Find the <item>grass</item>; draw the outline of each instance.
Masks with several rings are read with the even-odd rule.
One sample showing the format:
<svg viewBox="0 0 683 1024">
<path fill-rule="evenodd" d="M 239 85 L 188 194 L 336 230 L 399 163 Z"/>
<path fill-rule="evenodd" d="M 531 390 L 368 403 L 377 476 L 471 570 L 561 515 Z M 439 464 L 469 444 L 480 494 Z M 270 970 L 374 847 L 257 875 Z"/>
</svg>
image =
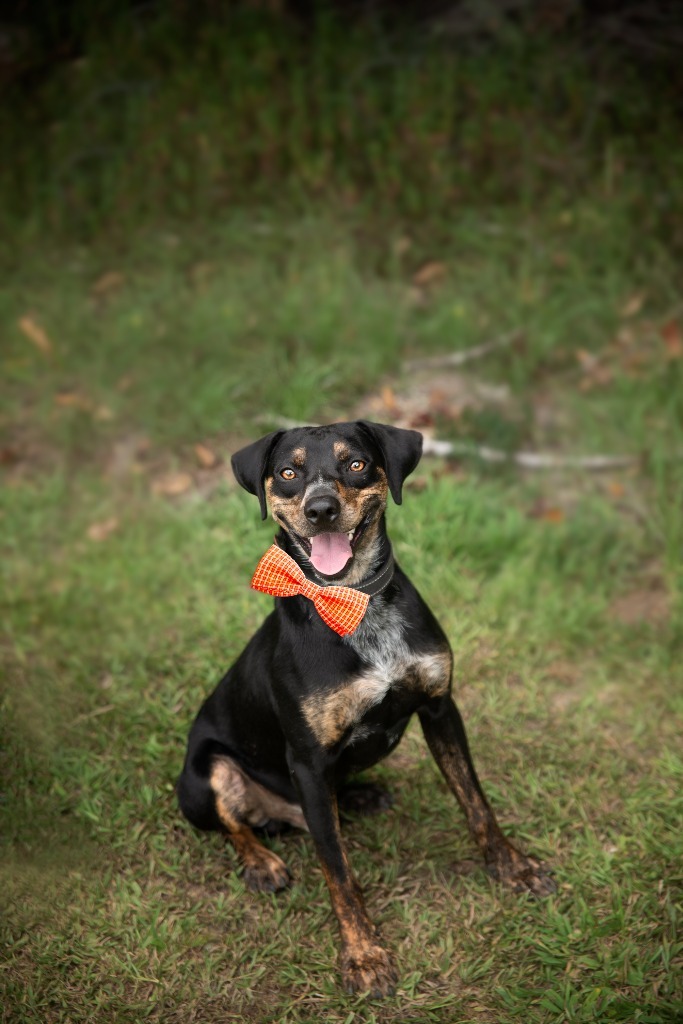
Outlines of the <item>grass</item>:
<svg viewBox="0 0 683 1024">
<path fill-rule="evenodd" d="M 163 1021 L 510 1022 L 615 1021 L 672 1024 L 683 1016 L 680 918 L 681 722 L 683 391 L 675 325 L 680 314 L 680 265 L 667 182 L 681 156 L 674 148 L 655 182 L 651 159 L 671 147 L 666 108 L 659 108 L 643 145 L 641 108 L 624 80 L 616 129 L 606 106 L 578 164 L 567 142 L 584 115 L 579 60 L 532 44 L 525 78 L 512 43 L 484 67 L 468 57 L 448 72 L 467 80 L 473 107 L 461 110 L 457 139 L 477 156 L 471 166 L 442 161 L 426 179 L 424 144 L 453 97 L 440 73 L 449 51 L 442 41 L 427 74 L 423 38 L 412 62 L 377 61 L 377 37 L 351 34 L 339 48 L 325 34 L 311 56 L 322 78 L 351 56 L 371 80 L 365 121 L 332 104 L 322 85 L 312 109 L 296 49 L 275 49 L 271 32 L 246 34 L 262 70 L 233 109 L 235 138 L 211 135 L 215 167 L 231 168 L 233 203 L 205 195 L 209 159 L 182 156 L 179 97 L 194 95 L 199 123 L 215 105 L 221 80 L 176 63 L 147 101 L 104 116 L 105 83 L 155 75 L 178 38 L 157 21 L 152 51 L 108 49 L 94 39 L 84 64 L 61 71 L 40 89 L 38 110 L 60 116 L 57 130 L 28 139 L 5 111 L 3 129 L 17 133 L 17 161 L 0 170 L 12 243 L 21 257 L 0 283 L 3 394 L 0 511 L 3 574 L 3 776 L 1 889 L 4 901 L 0 1020 L 14 1022 Z M 415 728 L 377 773 L 396 795 L 393 811 L 346 827 L 350 858 L 402 973 L 398 995 L 381 1003 L 342 995 L 335 975 L 336 927 L 310 840 L 296 835 L 272 841 L 298 879 L 291 891 L 274 898 L 246 894 L 219 837 L 197 835 L 179 816 L 173 791 L 192 715 L 269 607 L 246 583 L 273 531 L 225 468 L 229 452 L 268 429 L 268 419 L 399 418 L 412 407 L 421 377 L 404 371 L 404 359 L 471 347 L 514 329 L 524 340 L 473 365 L 462 378 L 466 398 L 488 385 L 487 398 L 462 410 L 442 398 L 449 374 L 427 375 L 426 423 L 458 441 L 563 452 L 643 453 L 642 461 L 624 472 L 525 474 L 476 462 L 423 462 L 389 521 L 398 555 L 443 622 L 456 652 L 456 690 L 485 786 L 509 834 L 556 866 L 559 894 L 539 905 L 505 894 L 477 866 L 461 820 Z M 52 204 L 49 175 L 84 143 L 77 125 L 85 104 L 103 146 L 115 130 L 128 178 L 95 185 L 74 172 L 68 205 Z M 295 115 L 283 134 L 281 112 L 265 107 L 250 151 L 244 137 L 248 115 L 275 80 Z M 553 180 L 535 170 L 529 126 L 565 161 Z M 179 154 L 155 195 L 153 144 Z M 246 186 L 256 153 L 265 185 L 284 182 L 279 201 Z M 415 147 L 390 130 L 419 101 Z M 442 265 L 435 285 L 417 286 L 413 275 L 429 261 Z M 315 169 L 326 168 L 328 186 L 300 201 Z M 200 41 L 218 68 L 232 66 L 206 34 Z M 56 98 L 67 75 L 81 76 L 68 104 Z M 405 196 L 383 186 L 379 166 L 405 184 Z M 216 466 L 198 462 L 197 443 L 219 456 Z M 508 171 L 509 153 L 524 153 L 523 171 Z M 380 125 L 376 158 L 362 143 Z M 40 146 L 55 147 L 49 164 L 36 162 Z M 200 185 L 183 184 L 183 159 Z M 463 200 L 443 212 L 457 185 Z M 564 96 L 554 120 L 545 105 Z"/>
</svg>

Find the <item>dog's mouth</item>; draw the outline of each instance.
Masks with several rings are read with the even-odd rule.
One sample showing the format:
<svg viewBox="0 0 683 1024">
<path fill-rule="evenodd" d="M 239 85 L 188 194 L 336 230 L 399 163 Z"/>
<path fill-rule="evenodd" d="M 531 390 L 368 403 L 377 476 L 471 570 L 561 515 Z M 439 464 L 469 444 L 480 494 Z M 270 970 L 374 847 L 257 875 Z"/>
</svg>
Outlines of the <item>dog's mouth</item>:
<svg viewBox="0 0 683 1024">
<path fill-rule="evenodd" d="M 360 522 L 354 530 L 347 533 L 339 532 L 322 532 L 308 538 L 297 535 L 297 541 L 305 552 L 317 573 L 327 577 L 339 577 L 347 570 L 354 556 L 355 550 L 357 545 L 372 519 L 371 512 Z"/>
</svg>

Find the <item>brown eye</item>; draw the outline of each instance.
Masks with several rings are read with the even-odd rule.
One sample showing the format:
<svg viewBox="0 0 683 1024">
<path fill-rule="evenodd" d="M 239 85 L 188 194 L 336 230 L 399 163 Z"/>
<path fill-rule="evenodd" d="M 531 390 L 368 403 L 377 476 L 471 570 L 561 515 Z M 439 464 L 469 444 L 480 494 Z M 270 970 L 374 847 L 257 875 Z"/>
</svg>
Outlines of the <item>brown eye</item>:
<svg viewBox="0 0 683 1024">
<path fill-rule="evenodd" d="M 280 473 L 281 477 L 286 480 L 291 480 L 295 479 L 297 474 L 290 468 L 284 468 Z"/>
<path fill-rule="evenodd" d="M 366 466 L 366 462 L 359 460 L 355 460 L 349 464 L 349 469 L 353 472 L 362 472 Z"/>
</svg>

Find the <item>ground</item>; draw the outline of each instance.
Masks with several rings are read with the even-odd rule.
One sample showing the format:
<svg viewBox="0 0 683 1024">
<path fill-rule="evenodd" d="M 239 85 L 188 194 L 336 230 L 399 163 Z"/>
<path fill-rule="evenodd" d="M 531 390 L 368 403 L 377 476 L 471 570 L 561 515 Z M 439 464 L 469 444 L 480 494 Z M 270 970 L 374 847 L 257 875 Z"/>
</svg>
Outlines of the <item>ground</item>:
<svg viewBox="0 0 683 1024">
<path fill-rule="evenodd" d="M 69 69 L 68 88 L 94 99 L 54 122 L 48 134 L 61 154 L 61 187 L 34 194 L 33 214 L 6 235 L 0 291 L 2 419 L 1 468 L 3 778 L 1 889 L 4 899 L 0 1018 L 10 1024 L 90 1021 L 419 1022 L 530 1024 L 594 1020 L 671 1024 L 683 1018 L 680 921 L 681 840 L 683 383 L 680 247 L 673 210 L 678 155 L 660 106 L 648 146 L 607 134 L 607 120 L 585 124 L 580 100 L 589 80 L 570 62 L 535 63 L 533 88 L 495 68 L 481 69 L 477 51 L 460 69 L 475 116 L 461 112 L 456 181 L 443 178 L 450 164 L 438 119 L 453 112 L 427 102 L 444 83 L 437 64 L 359 63 L 379 84 L 362 97 L 371 140 L 349 139 L 348 164 L 317 151 L 333 122 L 321 82 L 308 112 L 319 134 L 287 136 L 282 152 L 263 141 L 281 122 L 255 119 L 260 93 L 239 92 L 234 153 L 214 153 L 222 134 L 186 135 L 218 116 L 213 94 L 197 92 L 190 74 L 148 91 L 111 91 L 107 103 L 134 97 L 129 118 L 105 117 L 96 82 L 132 75 L 91 59 Z M 427 455 L 388 516 L 396 554 L 442 622 L 455 651 L 455 690 L 485 787 L 508 834 L 555 867 L 558 895 L 539 903 L 504 893 L 487 877 L 416 727 L 374 775 L 395 794 L 390 811 L 345 825 L 351 861 L 401 973 L 397 995 L 381 1002 L 343 995 L 336 970 L 337 929 L 310 839 L 295 833 L 269 841 L 296 876 L 293 888 L 272 898 L 247 892 L 220 837 L 199 835 L 179 816 L 174 793 L 188 728 L 200 703 L 270 607 L 247 583 L 274 530 L 230 477 L 229 454 L 282 421 L 319 422 L 359 416 L 414 426 L 451 447 L 449 458 Z M 217 167 L 248 177 L 254 167 L 236 162 L 259 124 L 262 184 L 273 186 L 300 157 L 306 201 L 230 200 L 241 181 L 223 181 Z M 141 141 L 124 152 L 102 213 L 78 152 L 112 152 L 99 137 L 124 138 L 123 122 Z M 425 117 L 396 115 L 411 131 L 379 134 L 389 95 Z M 281 67 L 264 51 L 259 88 Z M 196 149 L 198 181 L 182 172 Z M 304 101 L 305 78 L 293 78 L 292 95 Z M 100 220 L 86 232 L 81 216 L 97 209 Z M 524 453 L 542 454 L 543 468 L 528 468 Z M 458 366 L 428 360 L 465 352 Z M 342 136 L 367 122 L 341 119 Z M 334 179 L 334 196 L 317 187 L 326 174 Z"/>
</svg>

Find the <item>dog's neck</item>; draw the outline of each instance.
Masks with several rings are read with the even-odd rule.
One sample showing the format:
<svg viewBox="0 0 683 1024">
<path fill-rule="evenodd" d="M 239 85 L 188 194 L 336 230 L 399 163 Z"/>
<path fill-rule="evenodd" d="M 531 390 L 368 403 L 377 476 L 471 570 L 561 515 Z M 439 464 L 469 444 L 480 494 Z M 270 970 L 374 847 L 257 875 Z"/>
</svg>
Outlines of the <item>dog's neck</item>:
<svg viewBox="0 0 683 1024">
<path fill-rule="evenodd" d="M 285 530 L 281 528 L 275 539 L 276 543 L 295 560 L 309 580 L 323 586 L 335 585 L 352 587 L 374 596 L 382 592 L 390 583 L 394 573 L 394 562 L 392 548 L 386 530 L 384 515 L 382 515 L 376 526 L 373 535 L 367 539 L 367 545 L 356 554 L 348 571 L 338 578 L 325 577 L 317 573 L 313 565 Z"/>
</svg>

